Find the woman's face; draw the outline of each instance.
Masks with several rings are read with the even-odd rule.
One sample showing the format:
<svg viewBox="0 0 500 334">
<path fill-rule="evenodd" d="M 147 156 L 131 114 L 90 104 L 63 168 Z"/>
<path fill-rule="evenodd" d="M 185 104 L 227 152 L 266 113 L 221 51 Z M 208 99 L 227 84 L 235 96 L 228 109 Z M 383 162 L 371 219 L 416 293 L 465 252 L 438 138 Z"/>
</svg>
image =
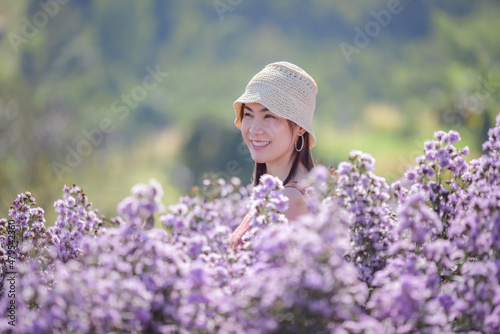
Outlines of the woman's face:
<svg viewBox="0 0 500 334">
<path fill-rule="evenodd" d="M 288 162 L 293 148 L 294 138 L 298 136 L 297 132 L 299 127 L 295 126 L 292 133 L 290 129 L 289 122 L 284 118 L 278 116 L 269 111 L 266 107 L 258 103 L 245 104 L 241 125 L 241 130 L 244 141 L 250 151 L 253 161 L 260 163 L 276 163 L 282 160 Z"/>
</svg>

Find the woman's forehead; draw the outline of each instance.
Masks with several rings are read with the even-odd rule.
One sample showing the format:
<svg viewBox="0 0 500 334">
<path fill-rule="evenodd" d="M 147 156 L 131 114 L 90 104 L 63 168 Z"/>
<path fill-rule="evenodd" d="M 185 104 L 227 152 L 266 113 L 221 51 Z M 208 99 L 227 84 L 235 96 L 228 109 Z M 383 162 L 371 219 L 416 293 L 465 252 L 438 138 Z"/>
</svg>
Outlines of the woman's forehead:
<svg viewBox="0 0 500 334">
<path fill-rule="evenodd" d="M 279 119 L 284 119 L 284 118 L 274 113 L 268 109 L 263 105 L 259 103 L 247 103 L 249 104 L 245 104 L 244 109 L 254 112 L 261 112 L 272 115 Z"/>
<path fill-rule="evenodd" d="M 268 111 L 270 112 L 265 106 L 259 103 L 248 103 L 246 104 L 245 104 L 244 108 L 251 111 L 260 111 L 265 112 L 263 111 Z"/>
</svg>

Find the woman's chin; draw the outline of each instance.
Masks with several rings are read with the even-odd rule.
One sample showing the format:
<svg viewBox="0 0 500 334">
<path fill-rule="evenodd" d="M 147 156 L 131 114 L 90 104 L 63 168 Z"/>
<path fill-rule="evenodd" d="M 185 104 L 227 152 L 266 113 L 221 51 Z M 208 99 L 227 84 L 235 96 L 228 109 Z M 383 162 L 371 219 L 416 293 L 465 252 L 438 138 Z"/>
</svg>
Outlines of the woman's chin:
<svg viewBox="0 0 500 334">
<path fill-rule="evenodd" d="M 266 163 L 267 160 L 262 157 L 258 155 L 252 155 L 252 159 L 257 163 L 262 163 L 260 164 Z"/>
</svg>

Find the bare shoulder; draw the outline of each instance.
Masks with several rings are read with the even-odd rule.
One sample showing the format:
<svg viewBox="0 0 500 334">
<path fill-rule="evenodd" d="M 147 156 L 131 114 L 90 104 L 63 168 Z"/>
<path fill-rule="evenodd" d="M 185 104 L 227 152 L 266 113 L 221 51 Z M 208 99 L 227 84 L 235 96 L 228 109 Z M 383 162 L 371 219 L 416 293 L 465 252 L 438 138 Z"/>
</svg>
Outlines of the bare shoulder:
<svg viewBox="0 0 500 334">
<path fill-rule="evenodd" d="M 285 215 L 289 220 L 293 220 L 300 215 L 308 213 L 308 208 L 304 196 L 298 189 L 291 187 L 287 187 L 282 190 L 283 195 L 285 195 L 289 200 L 288 209 L 285 213 Z"/>
<path fill-rule="evenodd" d="M 303 199 L 304 197 L 304 196 L 301 192 L 301 191 L 294 187 L 284 187 L 284 189 L 282 191 L 283 194 L 288 197 L 290 201 L 294 199 Z"/>
</svg>

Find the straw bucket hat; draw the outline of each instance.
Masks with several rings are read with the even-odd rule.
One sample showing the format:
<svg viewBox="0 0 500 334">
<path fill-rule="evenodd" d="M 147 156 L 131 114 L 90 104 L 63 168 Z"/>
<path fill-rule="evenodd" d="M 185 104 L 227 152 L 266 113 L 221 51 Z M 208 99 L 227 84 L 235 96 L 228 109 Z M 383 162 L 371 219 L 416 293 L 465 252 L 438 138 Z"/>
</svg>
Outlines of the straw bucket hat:
<svg viewBox="0 0 500 334">
<path fill-rule="evenodd" d="M 316 143 L 316 139 L 313 132 L 312 123 L 313 115 L 315 108 L 317 90 L 317 86 L 313 78 L 301 68 L 288 62 L 282 61 L 269 64 L 252 78 L 248 84 L 243 95 L 236 100 L 233 105 L 236 115 L 235 124 L 238 129 L 241 129 L 241 123 L 240 112 L 242 104 L 251 103 L 260 103 L 270 111 L 277 115 L 293 122 L 305 129 L 310 134 L 309 147 L 314 147 Z"/>
</svg>

